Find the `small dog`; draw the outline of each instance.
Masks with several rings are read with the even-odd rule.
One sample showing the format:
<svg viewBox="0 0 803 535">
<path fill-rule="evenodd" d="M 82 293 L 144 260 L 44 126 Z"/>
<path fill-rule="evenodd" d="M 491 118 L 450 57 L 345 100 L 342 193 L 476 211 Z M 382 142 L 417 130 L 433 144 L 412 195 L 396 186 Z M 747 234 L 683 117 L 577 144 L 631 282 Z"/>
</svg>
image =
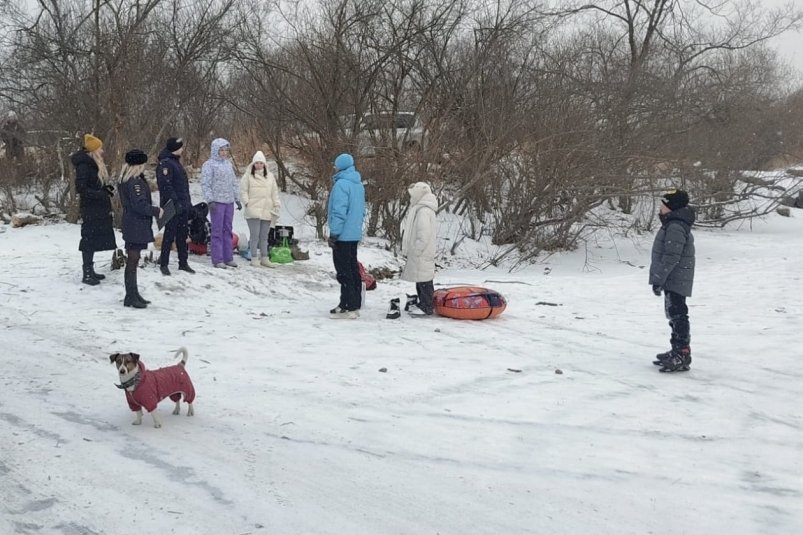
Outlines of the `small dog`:
<svg viewBox="0 0 803 535">
<path fill-rule="evenodd" d="M 140 425 L 142 421 L 142 408 L 144 407 L 152 416 L 155 428 L 159 428 L 163 425 L 156 411 L 158 403 L 168 397 L 176 403 L 173 415 L 180 414 L 180 401 L 182 396 L 188 404 L 187 416 L 194 416 L 193 402 L 195 398 L 195 390 L 192 382 L 186 371 L 185 366 L 188 359 L 188 350 L 183 347 L 175 351 L 175 356 L 183 355 L 179 364 L 154 370 L 148 370 L 140 360 L 140 355 L 135 353 L 115 353 L 110 355 L 110 361 L 118 369 L 121 385 L 114 385 L 125 390 L 126 399 L 131 410 L 136 412 L 136 418 L 132 425 Z"/>
</svg>

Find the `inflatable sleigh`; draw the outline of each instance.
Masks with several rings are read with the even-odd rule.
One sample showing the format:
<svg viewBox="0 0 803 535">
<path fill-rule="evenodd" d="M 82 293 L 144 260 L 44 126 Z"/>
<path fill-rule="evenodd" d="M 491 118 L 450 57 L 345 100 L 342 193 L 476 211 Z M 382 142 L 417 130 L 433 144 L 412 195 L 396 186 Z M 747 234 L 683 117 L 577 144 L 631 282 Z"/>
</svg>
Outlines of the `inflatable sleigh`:
<svg viewBox="0 0 803 535">
<path fill-rule="evenodd" d="M 433 297 L 433 302 L 435 310 L 439 315 L 455 319 L 478 320 L 493 318 L 500 315 L 506 309 L 507 303 L 504 297 L 496 291 L 480 287 L 456 287 L 435 290 Z"/>
</svg>

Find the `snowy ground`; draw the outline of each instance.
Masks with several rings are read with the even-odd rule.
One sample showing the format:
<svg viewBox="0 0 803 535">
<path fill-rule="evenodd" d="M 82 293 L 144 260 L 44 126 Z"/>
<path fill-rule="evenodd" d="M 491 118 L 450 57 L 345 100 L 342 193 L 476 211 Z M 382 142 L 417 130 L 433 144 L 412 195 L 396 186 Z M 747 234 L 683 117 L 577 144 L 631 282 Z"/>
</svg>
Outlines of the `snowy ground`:
<svg viewBox="0 0 803 535">
<path fill-rule="evenodd" d="M 312 260 L 274 270 L 212 270 L 207 258 L 191 257 L 198 274 L 163 277 L 153 265 L 140 271 L 140 290 L 153 304 L 145 311 L 123 308 L 122 271 L 109 272 L 109 253 L 98 254 L 98 268 L 108 279 L 95 288 L 80 284 L 79 228 L 65 224 L 0 230 L 0 534 L 401 534 L 791 534 L 803 532 L 803 441 L 800 290 L 803 259 L 803 211 L 788 220 L 775 216 L 748 229 L 697 233 L 698 273 L 691 309 L 694 361 L 691 373 L 660 375 L 650 361 L 669 339 L 661 304 L 645 282 L 651 239 L 602 241 L 521 272 L 451 270 L 439 272 L 436 283 L 479 283 L 506 294 L 510 307 L 498 320 L 463 323 L 445 318 L 385 320 L 386 301 L 411 289 L 399 281 L 379 283 L 358 321 L 330 321 L 327 312 L 338 301 L 328 248 L 308 241 Z M 149 417 L 136 428 L 107 356 L 113 352 L 137 351 L 150 368 L 173 364 L 171 350 L 183 345 L 190 349 L 189 371 L 197 388 L 196 417 L 171 416 L 169 401 L 159 408 L 165 427 L 154 430 Z M 390 262 L 388 253 L 368 246 L 360 255 L 369 266 Z M 290 202 L 283 223 L 298 222 Z"/>
</svg>

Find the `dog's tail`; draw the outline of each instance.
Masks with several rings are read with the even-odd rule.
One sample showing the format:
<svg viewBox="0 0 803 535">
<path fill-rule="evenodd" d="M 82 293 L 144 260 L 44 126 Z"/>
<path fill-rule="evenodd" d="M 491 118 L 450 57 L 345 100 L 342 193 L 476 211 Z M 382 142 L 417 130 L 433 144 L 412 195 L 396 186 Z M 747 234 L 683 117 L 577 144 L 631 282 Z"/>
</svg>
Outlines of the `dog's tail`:
<svg viewBox="0 0 803 535">
<path fill-rule="evenodd" d="M 179 364 L 183 366 L 185 366 L 188 359 L 188 351 L 185 347 L 181 347 L 175 351 L 175 355 L 173 356 L 178 356 L 180 353 L 182 356 L 182 358 Z"/>
</svg>

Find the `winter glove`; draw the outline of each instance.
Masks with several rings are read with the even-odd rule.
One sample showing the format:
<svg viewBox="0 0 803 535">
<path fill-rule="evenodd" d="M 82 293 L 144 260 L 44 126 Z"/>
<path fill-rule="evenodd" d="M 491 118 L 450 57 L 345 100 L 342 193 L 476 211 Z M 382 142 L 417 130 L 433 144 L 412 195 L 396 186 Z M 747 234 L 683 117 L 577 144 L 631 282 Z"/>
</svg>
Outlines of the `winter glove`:
<svg viewBox="0 0 803 535">
<path fill-rule="evenodd" d="M 242 210 L 242 203 L 240 201 L 236 201 L 237 211 Z"/>
<path fill-rule="evenodd" d="M 114 194 L 114 186 L 111 185 L 111 184 L 107 184 L 102 187 L 109 196 L 113 196 Z"/>
<path fill-rule="evenodd" d="M 330 235 L 327 241 L 328 245 L 332 248 L 334 248 L 338 238 L 339 237 Z"/>
<path fill-rule="evenodd" d="M 662 289 L 661 286 L 657 285 L 653 285 L 652 288 L 653 294 L 660 297 L 662 293 Z"/>
</svg>

